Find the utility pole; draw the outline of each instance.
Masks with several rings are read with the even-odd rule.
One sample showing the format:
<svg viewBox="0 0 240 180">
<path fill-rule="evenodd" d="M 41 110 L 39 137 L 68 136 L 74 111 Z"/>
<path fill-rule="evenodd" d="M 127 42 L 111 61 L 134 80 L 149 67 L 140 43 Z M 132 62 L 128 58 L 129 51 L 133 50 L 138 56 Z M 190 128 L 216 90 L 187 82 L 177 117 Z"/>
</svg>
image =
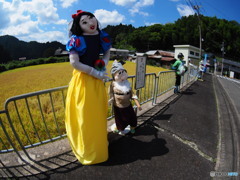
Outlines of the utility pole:
<svg viewBox="0 0 240 180">
<path fill-rule="evenodd" d="M 200 53 L 199 51 L 200 56 L 199 58 L 201 61 L 202 55 L 202 37 L 201 33 L 202 35 L 201 30 L 201 21 L 199 15 L 200 15 L 199 8 L 200 10 L 200 6 L 196 5 L 192 7 L 194 8 L 192 9 L 195 9 L 196 10 L 199 22 L 199 42 L 200 46 L 199 44 L 200 48 Z"/>
<path fill-rule="evenodd" d="M 224 57 L 224 53 L 225 55 L 224 48 L 224 42 L 222 42 L 222 49 L 221 47 L 222 55 L 222 61 L 221 72 L 221 76 L 223 76 L 223 71 Z"/>
</svg>

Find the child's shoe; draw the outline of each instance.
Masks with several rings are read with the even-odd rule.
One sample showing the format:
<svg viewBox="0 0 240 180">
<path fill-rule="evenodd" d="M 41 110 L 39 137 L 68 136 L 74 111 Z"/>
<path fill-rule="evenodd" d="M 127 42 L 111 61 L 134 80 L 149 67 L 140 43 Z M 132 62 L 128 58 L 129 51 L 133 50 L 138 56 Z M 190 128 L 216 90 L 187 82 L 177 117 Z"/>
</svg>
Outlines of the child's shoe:
<svg viewBox="0 0 240 180">
<path fill-rule="evenodd" d="M 133 134 L 135 133 L 135 128 L 131 128 L 130 132 Z"/>
<path fill-rule="evenodd" d="M 113 133 L 119 133 L 119 131 L 116 127 L 113 131 Z"/>
<path fill-rule="evenodd" d="M 127 134 L 123 131 L 119 131 L 118 135 L 119 133 L 119 135 L 123 135 L 123 136 Z"/>
</svg>

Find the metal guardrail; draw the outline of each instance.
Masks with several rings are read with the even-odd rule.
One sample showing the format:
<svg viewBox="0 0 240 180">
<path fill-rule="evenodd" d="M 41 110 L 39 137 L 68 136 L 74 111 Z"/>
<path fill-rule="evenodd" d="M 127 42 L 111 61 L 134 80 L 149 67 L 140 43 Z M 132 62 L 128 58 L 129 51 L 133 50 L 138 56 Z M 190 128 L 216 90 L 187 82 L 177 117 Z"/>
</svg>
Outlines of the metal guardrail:
<svg viewBox="0 0 240 180">
<path fill-rule="evenodd" d="M 9 98 L 5 103 L 5 110 L 0 111 L 0 154 L 15 151 L 19 156 L 21 155 L 17 152 L 21 150 L 27 154 L 26 149 L 57 140 L 66 136 L 64 119 L 65 109 L 65 100 L 68 86 L 64 86 L 62 87 L 54 88 L 16 96 Z M 156 103 L 156 98 L 173 89 L 175 84 L 175 71 L 164 71 L 157 75 L 154 73 L 146 74 L 145 87 L 137 91 L 139 98 L 140 104 L 143 104 L 152 101 L 153 104 Z M 182 78 L 182 85 L 186 84 L 197 78 L 197 69 L 189 70 Z M 135 76 L 129 76 L 129 81 L 134 88 L 135 83 Z M 112 108 L 109 106 L 108 119 L 110 119 L 114 116 Z M 108 88 L 112 80 L 105 83 L 107 89 Z"/>
<path fill-rule="evenodd" d="M 154 96 L 154 90 L 153 86 L 155 86 L 156 73 L 150 73 L 145 75 L 145 86 L 146 87 L 142 88 L 136 92 L 138 96 L 141 105 L 142 104 L 143 104 L 152 100 L 153 100 Z M 130 76 L 129 75 L 128 80 L 130 83 L 132 88 L 134 89 L 135 83 L 135 76 Z M 108 120 L 114 117 L 113 111 L 112 107 L 109 107 L 109 111 Z M 107 89 L 112 81 L 112 79 L 111 79 L 105 83 Z"/>
<path fill-rule="evenodd" d="M 65 98 L 64 93 L 67 89 L 67 85 L 62 87 L 54 88 L 50 89 L 21 95 L 12 97 L 6 100 L 5 105 L 5 110 L 0 112 L 0 121 L 1 127 L 4 131 L 0 131 L 0 141 L 3 147 L 8 147 L 11 145 L 12 148 L 1 148 L 0 153 L 5 152 L 9 152 L 18 149 L 25 149 L 59 139 L 65 136 L 61 131 L 59 127 L 58 116 L 56 115 L 59 111 L 59 107 L 54 106 L 56 99 L 55 97 L 61 98 L 62 103 L 61 106 L 61 111 L 65 112 L 64 111 L 65 103 Z M 46 122 L 49 118 L 53 119 L 53 123 Z M 50 127 L 49 128 L 50 124 L 56 127 Z M 4 139 L 8 139 L 8 141 L 4 141 Z M 5 138 L 4 137 L 2 132 L 4 132 Z M 53 134 L 55 134 L 53 138 Z"/>
</svg>

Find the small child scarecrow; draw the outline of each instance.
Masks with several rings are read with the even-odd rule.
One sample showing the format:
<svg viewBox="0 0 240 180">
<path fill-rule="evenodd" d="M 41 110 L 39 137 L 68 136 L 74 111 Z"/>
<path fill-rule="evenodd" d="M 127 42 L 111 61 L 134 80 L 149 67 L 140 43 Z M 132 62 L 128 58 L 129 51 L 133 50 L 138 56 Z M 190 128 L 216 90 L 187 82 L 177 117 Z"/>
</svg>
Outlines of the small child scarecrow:
<svg viewBox="0 0 240 180">
<path fill-rule="evenodd" d="M 139 110 L 141 111 L 142 109 L 138 100 L 138 97 L 134 94 L 133 93 L 131 86 L 128 80 L 127 81 L 128 75 L 126 69 L 124 69 L 123 64 L 125 62 L 119 62 L 115 60 L 112 65 L 111 72 L 113 78 L 113 82 L 111 84 L 109 88 L 109 96 L 110 94 L 109 104 L 113 104 L 115 119 L 116 127 L 113 132 L 123 135 L 127 133 L 123 130 L 129 125 L 130 125 L 130 131 L 132 134 L 135 133 L 135 129 L 137 125 L 137 118 L 132 105 L 131 102 L 132 98 L 134 100 Z"/>
</svg>

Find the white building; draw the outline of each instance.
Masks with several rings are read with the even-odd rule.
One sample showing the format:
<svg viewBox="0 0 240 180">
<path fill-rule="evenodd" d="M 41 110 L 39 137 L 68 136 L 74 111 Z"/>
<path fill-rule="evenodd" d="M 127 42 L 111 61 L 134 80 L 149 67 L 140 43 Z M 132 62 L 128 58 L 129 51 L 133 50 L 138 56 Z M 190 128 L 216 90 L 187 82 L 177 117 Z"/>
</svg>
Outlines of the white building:
<svg viewBox="0 0 240 180">
<path fill-rule="evenodd" d="M 174 54 L 175 59 L 178 59 L 178 57 L 177 57 L 179 53 L 182 53 L 184 56 L 184 60 L 188 66 L 189 63 L 189 60 L 191 60 L 191 64 L 192 63 L 196 65 L 198 65 L 199 59 L 201 58 L 200 55 L 200 48 L 189 45 L 176 45 L 172 46 L 175 48 L 175 56 Z M 205 50 L 202 50 L 202 54 L 204 51 Z"/>
</svg>

